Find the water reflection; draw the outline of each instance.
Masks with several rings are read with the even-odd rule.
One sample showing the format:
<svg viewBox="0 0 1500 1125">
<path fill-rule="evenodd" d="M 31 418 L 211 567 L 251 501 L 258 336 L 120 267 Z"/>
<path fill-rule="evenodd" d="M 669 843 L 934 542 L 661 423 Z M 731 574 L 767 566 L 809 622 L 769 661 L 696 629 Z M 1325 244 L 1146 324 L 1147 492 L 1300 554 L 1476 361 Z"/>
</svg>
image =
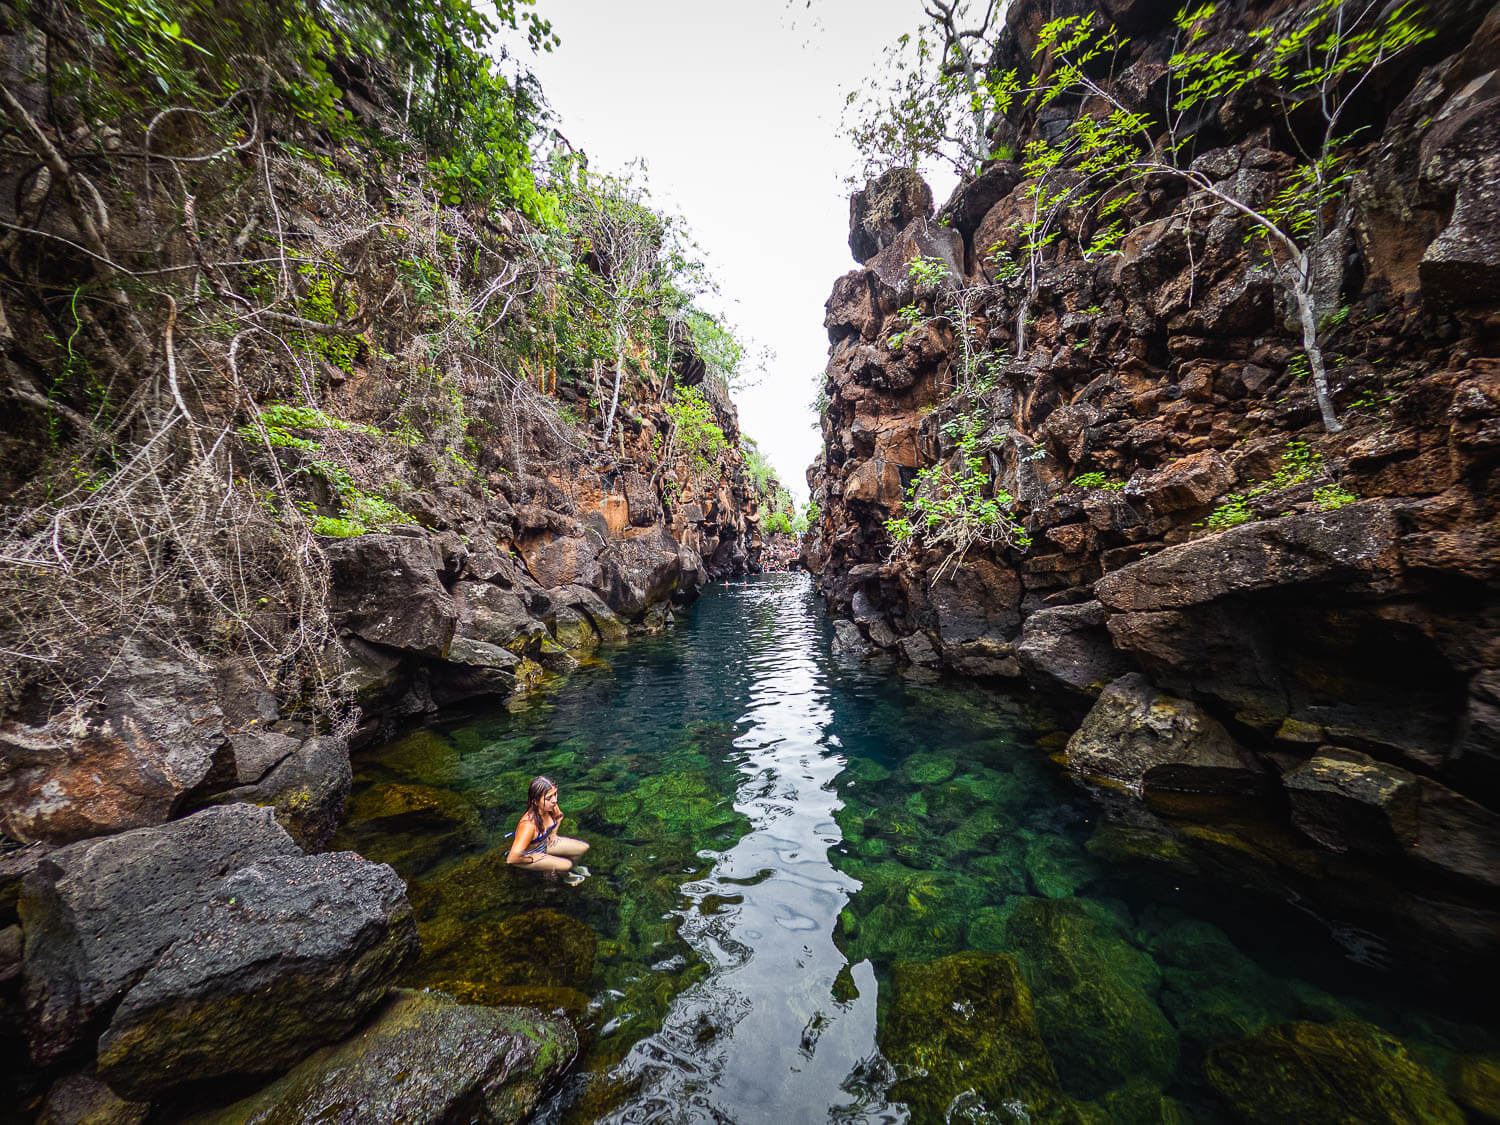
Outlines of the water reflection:
<svg viewBox="0 0 1500 1125">
<path fill-rule="evenodd" d="M 732 849 L 717 855 L 707 876 L 686 884 L 680 936 L 710 965 L 710 975 L 676 999 L 661 1030 L 635 1046 L 619 1072 L 639 1082 L 639 1095 L 603 1120 L 611 1122 L 827 1122 L 831 1113 L 849 1121 L 891 1121 L 905 1119 L 877 1098 L 850 1093 L 845 1082 L 875 1052 L 876 981 L 868 961 L 850 968 L 833 939 L 838 917 L 859 885 L 831 864 L 828 851 L 843 838 L 833 814 L 842 807 L 834 782 L 847 763 L 824 735 L 832 720 L 816 622 L 794 587 L 780 581 L 727 591 L 750 623 L 746 664 L 753 681 L 736 729 L 734 760 L 742 776 L 734 803 L 751 828 Z"/>
</svg>

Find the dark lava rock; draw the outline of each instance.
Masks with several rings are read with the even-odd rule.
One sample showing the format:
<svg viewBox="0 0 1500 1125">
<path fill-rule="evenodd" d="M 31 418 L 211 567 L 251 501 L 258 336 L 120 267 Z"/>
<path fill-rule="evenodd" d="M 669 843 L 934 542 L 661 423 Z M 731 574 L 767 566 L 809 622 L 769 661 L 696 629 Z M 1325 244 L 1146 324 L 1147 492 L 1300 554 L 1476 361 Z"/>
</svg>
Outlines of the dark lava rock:
<svg viewBox="0 0 1500 1125">
<path fill-rule="evenodd" d="M 1276 1025 L 1247 1038 L 1211 1049 L 1203 1066 L 1209 1084 L 1228 1103 L 1237 1119 L 1248 1122 L 1358 1122 L 1364 1125 L 1423 1123 L 1460 1123 L 1465 1119 L 1439 1081 L 1410 1055 L 1402 1043 L 1372 1025 L 1352 1020 L 1326 1025 L 1301 1021 Z"/>
<path fill-rule="evenodd" d="M 227 739 L 214 684 L 204 669 L 173 652 L 152 650 L 134 640 L 125 645 L 95 690 L 103 705 L 82 704 L 38 728 L 11 721 L 0 723 L 0 830 L 15 840 L 61 843 L 162 823 L 174 813 L 186 793 L 206 779 Z"/>
<path fill-rule="evenodd" d="M 991 1114 L 1011 1105 L 1033 1121 L 1059 1122 L 1080 1120 L 1058 1090 L 1056 1071 L 1038 1030 L 1031 995 L 1013 958 L 1004 953 L 967 952 L 943 957 L 929 963 L 898 962 L 892 967 L 889 1009 L 881 1036 L 882 1052 L 907 1077 L 892 1086 L 888 1096 L 909 1106 L 916 1121 L 949 1121 L 948 1110 L 966 1092 L 979 1098 Z"/>
<path fill-rule="evenodd" d="M 865 188 L 851 195 L 849 247 L 854 258 L 863 265 L 889 244 L 912 220 L 931 218 L 935 206 L 930 188 L 912 168 L 896 168 L 867 183 Z"/>
<path fill-rule="evenodd" d="M 313 856 L 277 856 L 260 860 L 224 879 L 184 933 L 127 994 L 99 1042 L 99 1072 L 111 1087 L 125 1096 L 146 1097 L 188 1082 L 223 1076 L 274 1072 L 305 1056 L 308 1051 L 346 1035 L 381 1001 L 400 966 L 418 952 L 416 930 L 402 880 L 389 868 L 345 852 Z"/>
<path fill-rule="evenodd" d="M 191 931 L 197 909 L 224 876 L 264 857 L 298 855 L 300 850 L 268 809 L 237 805 L 208 809 L 178 821 L 60 848 L 43 859 L 23 884 L 19 908 L 26 940 L 22 988 L 32 1054 L 40 1065 L 52 1062 L 89 1037 L 96 1023 L 170 945 Z"/>
<path fill-rule="evenodd" d="M 442 993 L 399 992 L 364 1030 L 341 1044 L 318 1052 L 262 1091 L 224 1109 L 193 1116 L 191 1125 L 294 1125 L 314 1121 L 354 1125 L 435 1125 L 462 1122 L 502 1125 L 523 1120 L 535 1106 L 543 1089 L 570 1064 L 577 1050 L 576 1035 L 566 1020 L 526 1009 L 463 1006 Z"/>
<path fill-rule="evenodd" d="M 1100 602 L 1093 601 L 1080 604 L 1052 607 L 1037 611 L 1026 619 L 1016 653 L 1022 668 L 1035 682 L 1078 694 L 1098 695 L 1105 686 L 1130 670 L 1130 661 L 1114 648 L 1105 625 L 1108 613 Z"/>
<path fill-rule="evenodd" d="M 1500 884 L 1500 816 L 1437 782 L 1351 750 L 1327 747 L 1282 779 L 1290 800 L 1293 823 L 1305 834 L 1333 852 L 1351 851 L 1379 857 L 1403 854 L 1455 876 L 1492 888 Z"/>
<path fill-rule="evenodd" d="M 273 806 L 277 820 L 305 850 L 318 850 L 326 845 L 342 821 L 352 782 L 352 771 L 347 744 L 340 737 L 326 736 L 310 739 L 273 769 L 270 774 L 257 784 L 231 790 L 218 798 L 222 802 L 242 802 Z"/>
<path fill-rule="evenodd" d="M 1196 605 L 1227 595 L 1320 582 L 1338 582 L 1349 588 L 1379 592 L 1393 588 L 1400 571 L 1396 517 L 1390 505 L 1372 500 L 1327 512 L 1312 512 L 1247 524 L 1163 550 L 1105 575 L 1093 586 L 1098 599 L 1116 612 L 1150 611 Z"/>
<path fill-rule="evenodd" d="M 1086 776 L 1148 790 L 1152 787 L 1193 792 L 1252 792 L 1260 785 L 1261 773 L 1250 754 L 1238 745 L 1222 726 L 1195 704 L 1160 693 L 1140 673 L 1131 673 L 1109 684 L 1066 746 L 1069 769 Z"/>
<path fill-rule="evenodd" d="M 367 642 L 441 658 L 453 634 L 459 616 L 453 600 L 439 578 L 446 564 L 437 540 L 386 534 L 367 534 L 326 544 L 324 548 L 330 559 L 330 606 L 339 625 Z"/>
<path fill-rule="evenodd" d="M 91 1073 L 79 1073 L 59 1079 L 49 1090 L 36 1125 L 139 1125 L 146 1121 L 151 1107 L 149 1103 L 124 1100 Z"/>
</svg>

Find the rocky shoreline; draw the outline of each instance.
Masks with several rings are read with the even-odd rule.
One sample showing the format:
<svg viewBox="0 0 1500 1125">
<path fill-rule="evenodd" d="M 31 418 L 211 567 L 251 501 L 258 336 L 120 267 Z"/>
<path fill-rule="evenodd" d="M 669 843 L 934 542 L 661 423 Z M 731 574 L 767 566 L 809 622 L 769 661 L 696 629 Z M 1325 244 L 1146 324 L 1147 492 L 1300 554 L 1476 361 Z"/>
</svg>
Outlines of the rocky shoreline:
<svg viewBox="0 0 1500 1125">
<path fill-rule="evenodd" d="M 618 472 L 614 490 L 555 509 L 518 507 L 481 522 L 452 521 L 440 531 L 366 535 L 324 543 L 330 566 L 329 610 L 341 640 L 342 686 L 358 720 L 338 727 L 285 713 L 250 669 L 129 641 L 95 691 L 99 702 L 36 729 L 11 719 L 1 730 L 4 834 L 25 845 L 0 854 L 0 980 L 12 1044 L 29 1049 L 34 1068 L 21 1077 L 47 1121 L 81 1120 L 79 1105 L 123 1121 L 223 1100 L 222 1089 L 251 1093 L 254 1076 L 290 1072 L 252 1101 L 197 1120 L 299 1120 L 317 1100 L 380 1093 L 402 1120 L 447 1120 L 464 1111 L 497 1121 L 518 1119 L 573 1058 L 577 1039 L 567 1021 L 530 1010 L 464 1006 L 433 993 L 397 996 L 390 989 L 418 950 L 406 888 L 390 868 L 348 852 L 321 852 L 344 819 L 351 779 L 350 753 L 406 723 L 463 700 L 520 696 L 586 660 L 600 645 L 663 630 L 706 581 L 745 572 L 760 551 L 753 509 L 732 492 L 677 506 L 670 526 L 655 493 L 645 507 Z M 360 1088 L 345 1055 L 371 1070 Z M 392 1066 L 409 1073 L 408 1082 L 376 1079 Z"/>
<path fill-rule="evenodd" d="M 1373 124 L 1351 163 L 1350 205 L 1334 235 L 1346 262 L 1331 345 L 1342 431 L 1326 433 L 1300 369 L 1297 331 L 1233 212 L 1158 183 L 1131 204 L 1126 236 L 1111 254 L 1083 254 L 1084 216 L 1066 215 L 1030 286 L 998 268 L 1030 213 L 1032 181 L 1020 163 L 995 159 L 939 209 L 917 175 L 898 168 L 852 198 L 850 247 L 861 266 L 836 282 L 829 300 L 824 449 L 807 478 L 823 519 L 810 530 L 802 555 L 836 615 L 841 648 L 891 654 L 907 665 L 1033 685 L 1076 716 L 1066 761 L 1080 781 L 1125 797 L 1120 815 L 1188 830 L 1224 863 L 1282 897 L 1320 887 L 1393 939 L 1491 963 L 1500 951 L 1500 695 L 1500 526 L 1495 473 L 1500 466 L 1500 358 L 1493 281 L 1500 273 L 1494 223 L 1477 219 L 1500 183 L 1500 166 L 1467 141 L 1500 113 L 1493 53 L 1500 17 L 1484 5 L 1446 4 L 1426 8 L 1435 37 L 1391 72 L 1359 109 Z M 886 522 L 906 513 L 911 483 L 923 469 L 957 463 L 956 408 L 950 398 L 960 340 L 934 320 L 907 339 L 903 306 L 933 306 L 907 269 L 916 256 L 944 264 L 951 285 L 977 295 L 977 345 L 1000 373 L 979 400 L 996 427 L 982 450 L 986 494 L 1011 496 L 1027 547 L 971 548 L 956 567 L 944 551 L 897 552 Z M 1192 163 L 1209 181 L 1272 192 L 1295 159 L 1272 101 L 1214 104 L 1199 135 L 1218 139 Z M 1097 6 L 1133 38 L 1117 79 L 1123 91 L 1148 91 L 1172 47 L 1170 11 L 1139 4 Z M 1018 2 L 1010 7 L 993 64 L 1029 76 L 1046 5 Z M 1055 137 L 1083 107 L 1065 98 L 1038 113 L 1017 108 L 1003 138 L 1017 153 L 1035 137 Z M 1222 47 L 1272 15 L 1258 6 L 1214 15 L 1206 42 Z M 1166 847 L 1143 843 L 1141 861 L 1165 862 Z"/>
</svg>

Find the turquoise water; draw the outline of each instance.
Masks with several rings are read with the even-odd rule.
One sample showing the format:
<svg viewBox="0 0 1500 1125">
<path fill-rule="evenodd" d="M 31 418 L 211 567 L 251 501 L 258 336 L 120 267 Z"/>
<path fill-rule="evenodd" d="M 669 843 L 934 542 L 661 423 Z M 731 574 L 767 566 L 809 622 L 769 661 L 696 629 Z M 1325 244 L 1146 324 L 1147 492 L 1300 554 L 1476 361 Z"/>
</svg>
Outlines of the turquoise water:
<svg viewBox="0 0 1500 1125">
<path fill-rule="evenodd" d="M 1172 834 L 1130 804 L 1108 815 L 1053 762 L 1062 736 L 1028 698 L 945 681 L 926 682 L 831 654 L 831 629 L 805 576 L 779 575 L 708 591 L 668 634 L 609 650 L 562 683 L 502 709 L 459 714 L 358 757 L 350 823 L 337 843 L 393 863 L 408 881 L 425 948 L 408 981 L 483 1003 L 526 1003 L 568 1011 L 584 1031 L 585 1057 L 539 1117 L 545 1122 L 1220 1121 L 1265 1118 L 1264 1097 L 1287 1119 L 1314 1120 L 1350 1086 L 1397 1119 L 1463 1120 L 1450 1097 L 1481 1100 L 1500 1067 L 1494 1034 L 1463 1008 L 1473 991 L 1419 981 L 1375 935 L 1326 917 L 1311 903 L 1268 900 L 1199 856 L 1206 842 Z M 589 878 L 576 888 L 503 863 L 529 778 L 539 772 L 558 782 L 566 832 L 590 840 Z M 1367 1118 L 1369 1106 L 1354 1097 L 1344 1119 Z M 1285 1051 L 1316 1066 L 1283 1066 Z"/>
</svg>

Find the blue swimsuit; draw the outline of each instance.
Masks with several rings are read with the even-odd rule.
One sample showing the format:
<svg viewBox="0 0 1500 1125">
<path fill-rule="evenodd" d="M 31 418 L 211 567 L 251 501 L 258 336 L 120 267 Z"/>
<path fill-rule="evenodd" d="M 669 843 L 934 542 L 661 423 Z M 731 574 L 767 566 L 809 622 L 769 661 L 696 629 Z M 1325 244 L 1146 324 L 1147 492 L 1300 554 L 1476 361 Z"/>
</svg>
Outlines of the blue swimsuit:
<svg viewBox="0 0 1500 1125">
<path fill-rule="evenodd" d="M 531 845 L 520 854 L 523 856 L 546 854 L 548 837 L 552 834 L 556 827 L 556 821 L 549 826 L 537 836 Z"/>
</svg>

